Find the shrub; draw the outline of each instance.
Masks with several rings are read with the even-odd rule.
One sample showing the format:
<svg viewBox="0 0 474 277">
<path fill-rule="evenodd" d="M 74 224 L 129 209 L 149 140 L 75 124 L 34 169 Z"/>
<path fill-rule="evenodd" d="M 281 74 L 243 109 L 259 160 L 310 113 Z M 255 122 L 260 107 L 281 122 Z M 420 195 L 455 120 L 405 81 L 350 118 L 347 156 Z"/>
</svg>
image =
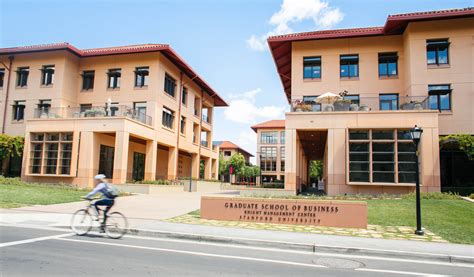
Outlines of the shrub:
<svg viewBox="0 0 474 277">
<path fill-rule="evenodd" d="M 459 195 L 457 193 L 453 193 L 449 192 L 448 193 L 438 192 L 433 192 L 429 193 L 421 193 L 420 196 L 421 199 L 427 199 L 446 200 L 454 200 L 459 199 Z M 412 192 L 414 193 L 411 193 L 403 195 L 402 196 L 403 199 L 415 199 L 416 197 L 416 193 Z"/>
<path fill-rule="evenodd" d="M 135 181 L 132 183 L 137 184 L 142 184 L 159 185 L 173 185 L 174 183 L 172 181 L 164 179 L 159 179 L 157 180 L 149 180 Z"/>
<path fill-rule="evenodd" d="M 474 193 L 471 193 L 469 196 L 470 199 L 474 199 Z"/>
</svg>

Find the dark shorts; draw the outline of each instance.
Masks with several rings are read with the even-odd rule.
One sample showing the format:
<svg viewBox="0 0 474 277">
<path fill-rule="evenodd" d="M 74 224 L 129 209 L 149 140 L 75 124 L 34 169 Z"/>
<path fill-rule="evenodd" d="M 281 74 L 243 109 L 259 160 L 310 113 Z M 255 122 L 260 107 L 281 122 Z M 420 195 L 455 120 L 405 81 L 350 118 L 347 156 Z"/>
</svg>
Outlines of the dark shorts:
<svg viewBox="0 0 474 277">
<path fill-rule="evenodd" d="M 107 210 L 109 210 L 114 204 L 114 200 L 110 199 L 102 199 L 97 201 L 93 204 L 97 207 L 98 206 L 107 206 Z"/>
</svg>

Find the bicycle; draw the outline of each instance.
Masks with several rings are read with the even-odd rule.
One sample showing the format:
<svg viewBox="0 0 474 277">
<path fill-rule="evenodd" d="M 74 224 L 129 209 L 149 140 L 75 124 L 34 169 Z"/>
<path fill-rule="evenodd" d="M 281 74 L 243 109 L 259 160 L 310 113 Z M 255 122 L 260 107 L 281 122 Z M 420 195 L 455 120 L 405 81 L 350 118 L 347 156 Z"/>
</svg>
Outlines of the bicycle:
<svg viewBox="0 0 474 277">
<path fill-rule="evenodd" d="M 90 202 L 85 208 L 77 210 L 73 215 L 71 221 L 71 228 L 77 235 L 82 236 L 87 234 L 93 227 L 95 220 L 100 226 L 103 220 L 104 210 L 98 208 L 98 212 L 94 206 L 93 201 L 99 198 L 95 198 L 93 199 L 86 199 Z M 118 239 L 125 235 L 128 229 L 128 220 L 122 213 L 118 212 L 112 212 L 108 214 L 105 222 L 104 231 L 109 238 Z"/>
</svg>

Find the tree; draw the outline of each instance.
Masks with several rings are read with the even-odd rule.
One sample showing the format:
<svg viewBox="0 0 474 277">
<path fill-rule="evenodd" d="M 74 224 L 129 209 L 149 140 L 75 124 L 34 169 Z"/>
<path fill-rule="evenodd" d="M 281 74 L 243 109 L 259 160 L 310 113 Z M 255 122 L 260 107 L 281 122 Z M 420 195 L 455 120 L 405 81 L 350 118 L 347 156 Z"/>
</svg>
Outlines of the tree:
<svg viewBox="0 0 474 277">
<path fill-rule="evenodd" d="M 467 134 L 452 134 L 454 135 L 449 135 L 441 137 L 439 141 L 440 147 L 441 148 L 445 147 L 448 145 L 453 144 L 466 154 L 469 160 L 474 160 L 474 136 Z"/>
<path fill-rule="evenodd" d="M 20 136 L 13 136 L 2 134 L 0 136 L 0 174 L 5 175 L 9 166 L 9 162 L 11 157 L 16 156 L 21 156 L 23 152 L 24 144 L 24 138 Z"/>
<path fill-rule="evenodd" d="M 240 153 L 233 154 L 230 160 L 229 165 L 233 167 L 234 171 L 234 174 L 241 174 L 242 169 L 245 165 L 245 160 L 244 156 Z"/>
<path fill-rule="evenodd" d="M 222 156 L 222 152 L 219 156 L 219 175 L 223 175 L 228 174 L 229 162 L 230 161 L 224 160 L 223 154 Z"/>
<path fill-rule="evenodd" d="M 313 178 L 317 178 L 322 177 L 323 173 L 323 162 L 318 160 L 312 160 L 314 161 L 310 161 L 310 177 Z"/>
</svg>

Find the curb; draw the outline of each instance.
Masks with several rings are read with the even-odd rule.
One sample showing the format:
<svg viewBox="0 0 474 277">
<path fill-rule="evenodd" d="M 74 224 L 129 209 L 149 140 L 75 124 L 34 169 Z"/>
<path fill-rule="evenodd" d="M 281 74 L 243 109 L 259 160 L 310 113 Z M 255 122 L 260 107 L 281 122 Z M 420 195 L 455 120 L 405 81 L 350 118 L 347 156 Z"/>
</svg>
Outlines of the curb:
<svg viewBox="0 0 474 277">
<path fill-rule="evenodd" d="M 360 248 L 337 246 L 331 246 L 314 244 L 292 243 L 278 241 L 260 240 L 206 235 L 200 235 L 188 233 L 178 233 L 166 231 L 162 231 L 130 228 L 128 234 L 139 236 L 151 237 L 168 238 L 197 241 L 202 242 L 220 243 L 267 248 L 274 248 L 288 250 L 296 250 L 317 253 L 350 254 L 358 254 L 366 256 L 382 256 L 394 258 L 410 259 L 434 261 L 450 263 L 455 263 L 474 264 L 474 257 L 462 256 L 456 256 L 444 254 L 437 254 L 418 252 L 412 252 L 374 249 L 366 248 Z"/>
</svg>

